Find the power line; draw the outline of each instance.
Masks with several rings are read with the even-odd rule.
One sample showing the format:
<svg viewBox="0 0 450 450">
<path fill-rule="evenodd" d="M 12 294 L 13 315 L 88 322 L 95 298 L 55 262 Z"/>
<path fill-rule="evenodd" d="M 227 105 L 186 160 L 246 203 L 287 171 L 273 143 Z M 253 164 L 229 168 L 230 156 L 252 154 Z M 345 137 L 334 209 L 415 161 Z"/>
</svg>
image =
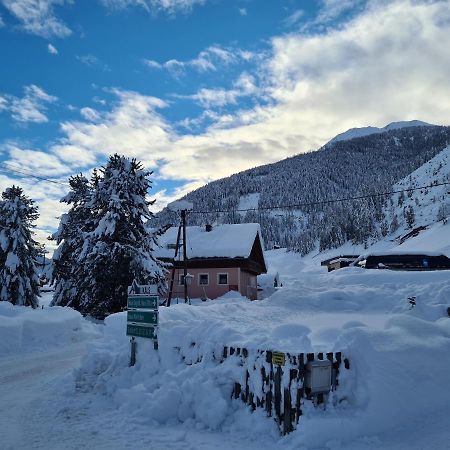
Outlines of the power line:
<svg viewBox="0 0 450 450">
<path fill-rule="evenodd" d="M 439 186 L 450 185 L 450 182 L 442 182 L 424 186 L 393 191 L 356 196 L 312 202 L 308 202 L 288 205 L 276 205 L 251 208 L 228 210 L 220 210 L 204 211 L 206 210 L 189 211 L 189 214 L 202 214 L 225 213 L 239 212 L 258 211 L 264 210 L 285 209 L 304 208 L 304 207 L 321 205 L 344 202 L 345 201 L 357 200 L 369 198 L 380 197 L 404 192 L 408 192 L 423 189 L 433 188 Z"/>
<path fill-rule="evenodd" d="M 0 168 L 0 172 L 8 174 L 11 172 L 16 175 L 19 175 L 20 178 L 29 177 L 43 181 L 64 186 L 66 187 L 69 186 L 68 183 L 61 182 L 56 180 L 36 175 L 29 171 L 25 169 L 12 167 L 9 165 L 12 163 L 1 163 L 4 168 Z"/>
</svg>

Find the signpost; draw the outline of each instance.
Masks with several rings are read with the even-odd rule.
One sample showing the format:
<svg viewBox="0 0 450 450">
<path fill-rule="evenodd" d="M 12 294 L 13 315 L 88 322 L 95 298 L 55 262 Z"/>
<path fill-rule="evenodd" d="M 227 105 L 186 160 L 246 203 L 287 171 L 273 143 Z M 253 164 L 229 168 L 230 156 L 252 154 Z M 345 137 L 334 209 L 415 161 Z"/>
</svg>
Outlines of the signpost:
<svg viewBox="0 0 450 450">
<path fill-rule="evenodd" d="M 273 352 L 272 353 L 272 364 L 282 366 L 286 365 L 285 364 L 285 353 L 281 352 L 277 352 L 275 351 Z"/>
<path fill-rule="evenodd" d="M 158 322 L 158 311 L 151 311 L 133 310 L 129 310 L 127 314 L 127 323 L 139 323 L 148 324 L 152 325 L 157 326 Z"/>
<path fill-rule="evenodd" d="M 131 349 L 130 366 L 134 366 L 136 359 L 136 349 L 137 343 L 135 338 L 144 338 L 153 340 L 155 350 L 159 349 L 158 348 L 157 328 L 159 320 L 159 314 L 158 309 L 159 305 L 159 301 L 157 285 L 139 285 L 134 280 L 132 284 L 128 289 L 127 316 L 127 327 L 126 332 L 127 336 L 131 336 Z"/>
<path fill-rule="evenodd" d="M 127 305 L 128 309 L 154 309 L 158 309 L 159 296 L 135 295 L 128 295 L 128 303 Z"/>
<path fill-rule="evenodd" d="M 153 327 L 138 325 L 127 323 L 127 335 L 135 337 L 140 337 L 145 338 L 156 339 L 155 330 Z"/>
</svg>

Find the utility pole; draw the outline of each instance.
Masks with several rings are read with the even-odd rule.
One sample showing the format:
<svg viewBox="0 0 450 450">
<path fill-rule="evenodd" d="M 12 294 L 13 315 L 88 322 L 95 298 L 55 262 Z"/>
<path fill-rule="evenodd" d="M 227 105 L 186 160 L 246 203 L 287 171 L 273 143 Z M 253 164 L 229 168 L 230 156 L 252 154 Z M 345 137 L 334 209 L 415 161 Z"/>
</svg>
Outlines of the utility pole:
<svg viewBox="0 0 450 450">
<path fill-rule="evenodd" d="M 166 305 L 168 308 L 171 304 L 171 299 L 172 301 L 174 283 L 175 273 L 176 267 L 175 269 L 175 264 L 176 258 L 178 254 L 178 250 L 180 245 L 181 225 L 179 225 L 177 235 L 175 251 L 173 261 L 173 265 L 172 269 L 170 285 L 169 292 Z"/>
<path fill-rule="evenodd" d="M 187 274 L 187 257 L 186 236 L 186 210 L 184 209 L 182 210 L 181 211 L 181 218 L 183 233 L 183 269 L 184 277 L 183 275 L 184 281 L 184 295 L 185 303 L 189 302 L 188 301 L 188 295 Z"/>
<path fill-rule="evenodd" d="M 183 274 L 184 296 L 185 303 L 189 302 L 188 301 L 188 293 L 187 276 L 188 272 L 187 265 L 187 257 L 186 234 L 186 210 L 184 209 L 180 211 L 181 213 L 181 222 L 178 230 L 174 256 L 169 292 L 166 304 L 168 308 L 171 304 L 171 302 L 173 295 L 174 284 L 176 267 L 175 266 L 178 253 L 180 245 L 180 238 L 182 237 L 183 245 Z"/>
</svg>

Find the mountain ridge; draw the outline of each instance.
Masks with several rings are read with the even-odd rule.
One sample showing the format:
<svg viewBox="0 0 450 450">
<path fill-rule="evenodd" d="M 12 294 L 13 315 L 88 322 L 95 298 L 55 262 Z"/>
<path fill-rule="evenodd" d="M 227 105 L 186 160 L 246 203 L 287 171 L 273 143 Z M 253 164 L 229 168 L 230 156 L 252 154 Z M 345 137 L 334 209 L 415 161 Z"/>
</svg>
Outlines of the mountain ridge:
<svg viewBox="0 0 450 450">
<path fill-rule="evenodd" d="M 397 129 L 420 126 L 437 126 L 418 120 L 413 120 L 409 121 L 402 121 L 392 122 L 385 126 L 380 128 L 371 126 L 356 128 L 352 128 L 344 132 L 337 135 L 326 144 L 327 145 L 335 142 L 352 139 L 354 138 L 368 136 L 372 134 L 381 133 Z"/>
<path fill-rule="evenodd" d="M 395 184 L 406 177 L 435 156 L 450 144 L 450 127 L 421 125 L 391 129 L 384 132 L 332 143 L 313 152 L 297 155 L 278 162 L 253 168 L 210 183 L 186 195 L 183 199 L 192 202 L 195 210 L 210 212 L 189 214 L 188 224 L 195 225 L 226 223 L 257 222 L 261 224 L 264 239 L 268 248 L 278 245 L 306 254 L 319 244 L 320 249 L 337 247 L 347 241 L 368 244 L 388 229 L 395 229 L 396 223 L 391 214 L 386 214 L 390 199 L 378 196 L 346 202 L 327 203 L 329 200 L 390 191 Z M 156 215 L 154 225 L 175 224 L 179 222 L 177 214 L 165 209 Z M 300 204 L 304 207 L 288 208 L 283 206 Z M 271 206 L 281 207 L 271 210 Z M 251 209 L 246 212 L 239 209 Z M 381 229 L 382 222 L 387 222 Z"/>
</svg>

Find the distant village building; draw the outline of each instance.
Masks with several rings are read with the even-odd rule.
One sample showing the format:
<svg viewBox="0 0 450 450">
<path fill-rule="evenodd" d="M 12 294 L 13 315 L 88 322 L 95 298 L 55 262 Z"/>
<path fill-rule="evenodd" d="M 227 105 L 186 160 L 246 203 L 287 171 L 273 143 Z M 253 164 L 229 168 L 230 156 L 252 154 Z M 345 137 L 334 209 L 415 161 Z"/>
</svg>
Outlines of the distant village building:
<svg viewBox="0 0 450 450">
<path fill-rule="evenodd" d="M 214 226 L 208 225 L 204 227 L 196 226 L 186 226 L 187 267 L 189 275 L 193 276 L 191 284 L 188 289 L 189 298 L 205 298 L 214 299 L 223 295 L 230 291 L 236 291 L 252 300 L 257 299 L 257 276 L 267 272 L 267 268 L 259 224 L 247 223 L 243 224 L 226 224 Z M 160 246 L 155 255 L 160 260 L 174 264 L 175 272 L 173 298 L 183 298 L 184 286 L 182 252 L 181 248 L 175 261 L 174 260 L 178 227 L 170 227 L 159 239 Z"/>
<path fill-rule="evenodd" d="M 328 271 L 328 272 L 345 267 L 347 267 L 358 259 L 359 255 L 339 255 L 325 260 L 321 262 L 321 266 L 326 266 Z"/>
</svg>

